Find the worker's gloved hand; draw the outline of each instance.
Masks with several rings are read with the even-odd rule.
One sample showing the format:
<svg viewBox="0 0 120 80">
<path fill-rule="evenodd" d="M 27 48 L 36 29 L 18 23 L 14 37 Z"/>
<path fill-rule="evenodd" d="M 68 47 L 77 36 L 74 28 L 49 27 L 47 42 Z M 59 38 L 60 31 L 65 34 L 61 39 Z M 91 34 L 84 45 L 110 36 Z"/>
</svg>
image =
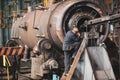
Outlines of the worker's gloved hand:
<svg viewBox="0 0 120 80">
<path fill-rule="evenodd" d="M 77 32 L 77 35 L 80 36 L 80 32 Z"/>
</svg>

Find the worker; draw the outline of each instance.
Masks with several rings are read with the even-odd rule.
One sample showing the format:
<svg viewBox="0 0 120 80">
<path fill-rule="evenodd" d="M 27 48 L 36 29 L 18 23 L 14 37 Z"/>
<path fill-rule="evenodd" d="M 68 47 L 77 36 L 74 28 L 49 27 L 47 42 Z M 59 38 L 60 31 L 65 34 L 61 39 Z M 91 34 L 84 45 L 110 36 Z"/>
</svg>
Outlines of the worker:
<svg viewBox="0 0 120 80">
<path fill-rule="evenodd" d="M 70 67 L 70 62 L 72 61 L 70 61 L 73 56 L 73 59 L 79 47 L 80 43 L 80 33 L 78 29 L 74 24 L 72 27 L 71 25 L 70 31 L 67 32 L 63 43 L 64 59 L 65 71 L 64 72 L 66 76 L 68 72 Z"/>
</svg>

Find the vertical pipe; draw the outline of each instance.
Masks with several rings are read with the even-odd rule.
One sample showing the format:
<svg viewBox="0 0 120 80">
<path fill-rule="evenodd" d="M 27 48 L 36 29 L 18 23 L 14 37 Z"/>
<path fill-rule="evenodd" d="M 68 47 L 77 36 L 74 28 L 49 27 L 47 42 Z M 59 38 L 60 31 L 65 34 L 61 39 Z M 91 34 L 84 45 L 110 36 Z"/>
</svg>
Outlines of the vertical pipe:
<svg viewBox="0 0 120 80">
<path fill-rule="evenodd" d="M 1 26 L 0 31 L 0 47 L 3 46 L 5 46 L 6 42 L 10 39 L 10 30 L 12 29 L 8 28 L 2 28 L 4 25 L 5 23 L 7 27 L 11 24 L 9 24 L 10 19 L 9 18 L 5 18 L 3 17 L 8 17 L 10 12 L 8 12 L 9 10 L 9 6 L 5 4 L 9 3 L 8 2 L 7 0 L 0 0 L 0 15 L 1 13 L 0 18 L 0 25 L 1 23 L 0 28 Z"/>
<path fill-rule="evenodd" d="M 17 18 L 16 18 L 17 6 L 16 8 L 17 4 L 17 2 L 18 1 L 14 0 L 14 4 L 13 8 L 14 6 L 13 10 L 14 8 L 13 15 L 13 22 L 15 22 Z"/>
<path fill-rule="evenodd" d="M 55 3 L 57 1 L 55 0 L 44 0 L 44 6 L 47 7 Z"/>
<path fill-rule="evenodd" d="M 24 9 L 25 4 L 24 6 L 24 0 L 18 0 L 18 4 L 19 6 L 18 11 L 20 8 L 20 10 Z"/>
<path fill-rule="evenodd" d="M 16 12 L 17 11 L 16 15 L 17 13 L 17 15 L 20 14 L 20 0 L 17 0 L 17 6 L 16 4 L 17 8 Z"/>
<path fill-rule="evenodd" d="M 120 76 L 120 28 L 118 28 L 118 33 L 119 43 L 119 47 L 118 45 L 119 49 L 118 51 L 119 57 L 119 71 L 118 75 Z M 120 78 L 120 77 L 119 76 L 119 78 Z"/>
<path fill-rule="evenodd" d="M 3 0 L 0 0 L 0 46 L 3 46 L 3 33 L 2 35 L 3 31 L 2 33 L 3 20 Z"/>
<path fill-rule="evenodd" d="M 9 39 L 8 40 L 9 36 L 8 31 L 9 28 L 5 28 L 5 37 L 4 35 L 5 41 L 5 45 L 6 43 Z"/>
<path fill-rule="evenodd" d="M 3 3 L 4 9 L 4 18 L 5 16 L 4 21 L 4 26 L 6 26 L 2 29 L 3 31 L 2 30 L 3 38 L 3 46 L 5 46 L 5 45 L 8 40 L 9 34 L 8 36 L 8 31 L 9 21 L 10 21 L 8 17 L 9 15 L 9 11 L 8 13 L 9 9 L 9 6 L 6 4 L 8 4 L 8 0 L 4 0 L 4 5 Z"/>
<path fill-rule="evenodd" d="M 0 28 L 0 47 L 2 47 L 2 28 Z"/>
<path fill-rule="evenodd" d="M 30 7 L 30 1 L 28 0 L 26 0 L 24 1 L 26 5 L 26 10 L 28 7 L 29 5 Z"/>
<path fill-rule="evenodd" d="M 48 0 L 44 0 L 44 6 L 47 7 L 48 7 Z"/>
<path fill-rule="evenodd" d="M 2 21 L 2 5 L 1 7 L 2 0 L 0 0 L 0 48 L 2 45 L 2 31 L 1 27 Z"/>
<path fill-rule="evenodd" d="M 2 0 L 0 0 L 0 28 L 2 24 L 2 4 L 1 6 Z"/>
<path fill-rule="evenodd" d="M 11 37 L 11 28 L 9 28 L 8 30 L 8 34 L 9 36 L 8 38 L 10 41 Z"/>
<path fill-rule="evenodd" d="M 5 39 L 6 41 L 5 36 L 5 28 L 2 28 L 2 45 L 5 46 Z"/>
</svg>

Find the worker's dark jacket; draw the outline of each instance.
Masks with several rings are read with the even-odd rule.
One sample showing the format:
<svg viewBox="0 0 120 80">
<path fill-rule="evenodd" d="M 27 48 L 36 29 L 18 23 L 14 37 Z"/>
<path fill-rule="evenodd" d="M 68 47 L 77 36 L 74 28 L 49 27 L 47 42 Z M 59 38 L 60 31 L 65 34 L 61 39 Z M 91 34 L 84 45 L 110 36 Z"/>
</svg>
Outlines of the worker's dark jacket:
<svg viewBox="0 0 120 80">
<path fill-rule="evenodd" d="M 63 44 L 63 51 L 69 51 L 73 49 L 77 43 L 78 42 L 80 41 L 80 37 L 75 34 L 71 31 L 68 31 L 65 37 Z"/>
</svg>

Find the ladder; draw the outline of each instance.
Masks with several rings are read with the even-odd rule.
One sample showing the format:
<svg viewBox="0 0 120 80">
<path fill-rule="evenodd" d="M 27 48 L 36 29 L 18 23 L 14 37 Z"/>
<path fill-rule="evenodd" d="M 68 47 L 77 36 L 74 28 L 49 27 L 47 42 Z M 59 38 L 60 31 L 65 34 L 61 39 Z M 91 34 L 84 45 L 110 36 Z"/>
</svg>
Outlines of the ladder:
<svg viewBox="0 0 120 80">
<path fill-rule="evenodd" d="M 82 53 L 83 53 L 83 52 L 85 48 L 87 43 L 87 39 L 85 38 L 84 38 L 79 49 L 78 50 L 73 62 L 68 73 L 68 75 L 63 75 L 65 74 L 64 72 L 61 78 L 61 80 L 71 80 L 73 74 L 78 63 Z"/>
</svg>

